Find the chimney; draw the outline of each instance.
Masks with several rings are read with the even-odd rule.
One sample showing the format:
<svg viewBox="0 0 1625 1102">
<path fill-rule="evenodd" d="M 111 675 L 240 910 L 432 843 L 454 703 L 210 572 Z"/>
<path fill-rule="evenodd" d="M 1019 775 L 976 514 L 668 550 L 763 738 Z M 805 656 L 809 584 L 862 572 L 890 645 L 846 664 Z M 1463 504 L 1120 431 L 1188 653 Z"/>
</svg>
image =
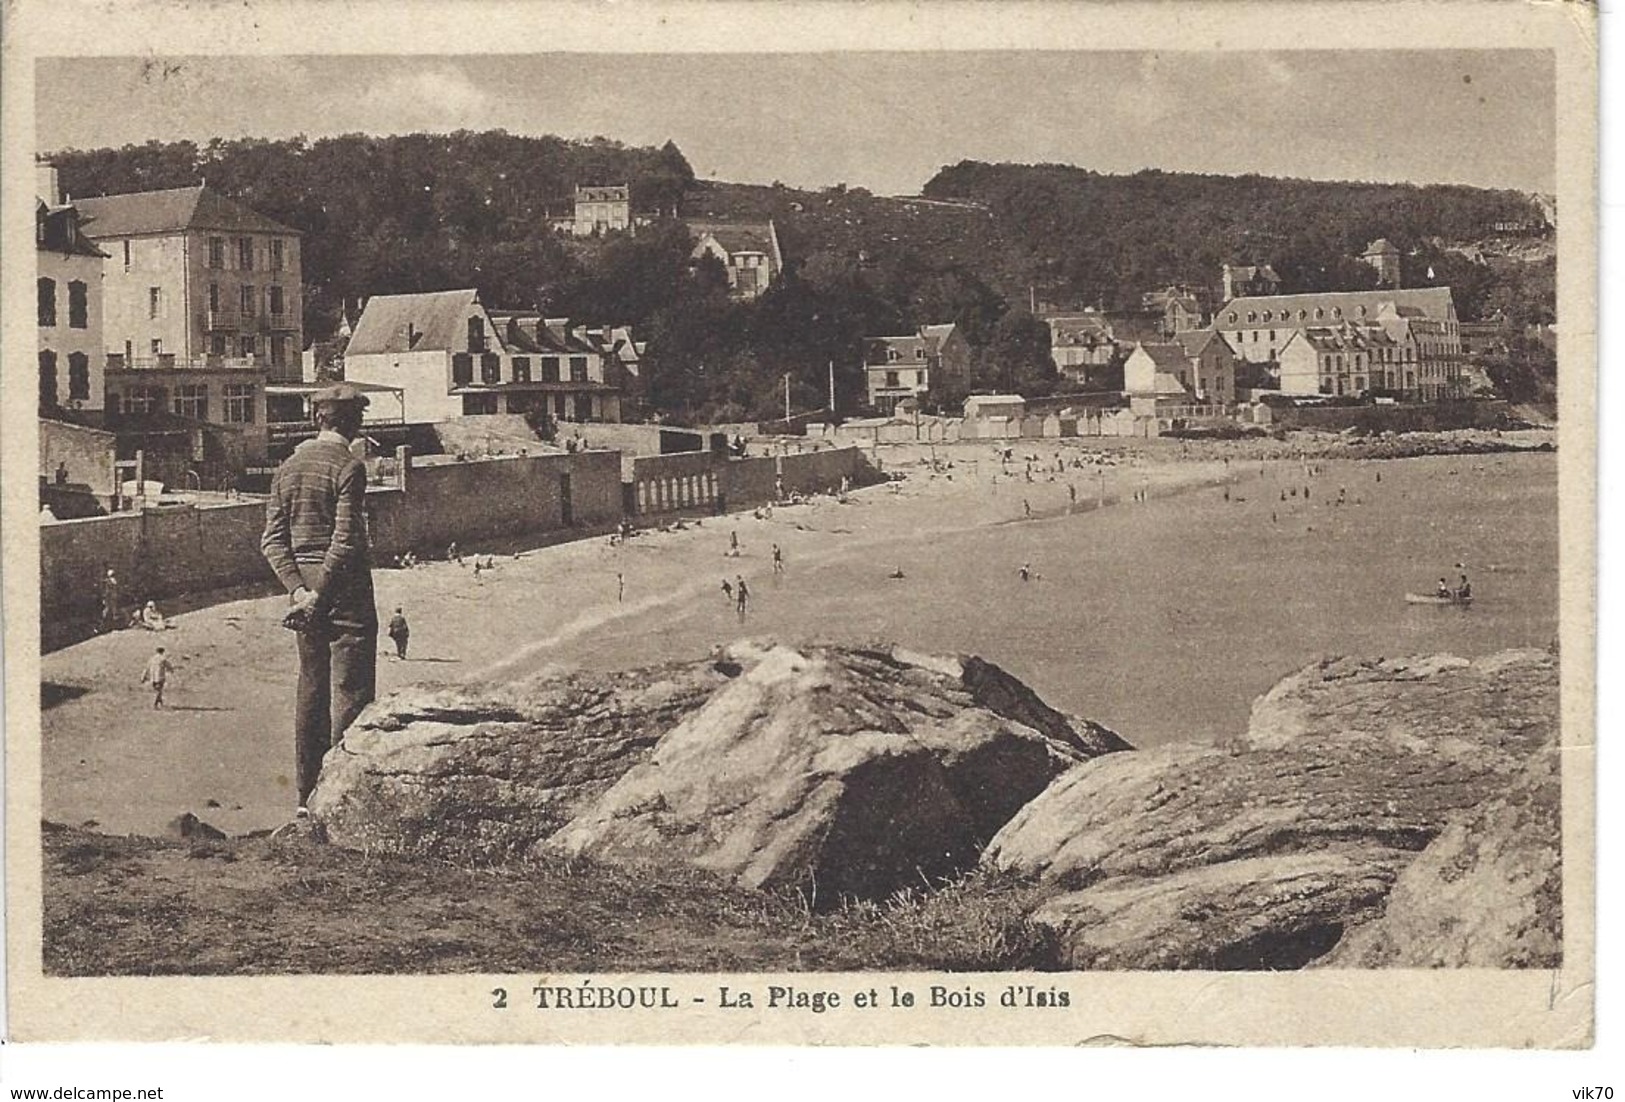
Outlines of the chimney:
<svg viewBox="0 0 1625 1102">
<path fill-rule="evenodd" d="M 1234 277 L 1231 265 L 1225 263 L 1222 267 L 1223 290 L 1224 298 L 1227 302 L 1235 297 L 1234 290 Z"/>
<path fill-rule="evenodd" d="M 60 205 L 62 201 L 57 167 L 48 159 L 36 158 L 36 194 L 50 206 Z"/>
</svg>

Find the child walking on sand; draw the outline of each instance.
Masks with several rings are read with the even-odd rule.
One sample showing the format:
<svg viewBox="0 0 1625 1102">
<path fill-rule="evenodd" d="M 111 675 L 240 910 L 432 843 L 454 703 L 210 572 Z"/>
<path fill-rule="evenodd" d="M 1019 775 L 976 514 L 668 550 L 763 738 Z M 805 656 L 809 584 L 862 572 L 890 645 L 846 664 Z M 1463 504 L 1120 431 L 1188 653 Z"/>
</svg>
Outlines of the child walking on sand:
<svg viewBox="0 0 1625 1102">
<path fill-rule="evenodd" d="M 163 708 L 163 695 L 167 677 L 173 668 L 167 659 L 164 647 L 159 646 L 148 662 L 141 678 L 142 683 L 151 685 L 154 692 L 153 709 Z"/>
</svg>

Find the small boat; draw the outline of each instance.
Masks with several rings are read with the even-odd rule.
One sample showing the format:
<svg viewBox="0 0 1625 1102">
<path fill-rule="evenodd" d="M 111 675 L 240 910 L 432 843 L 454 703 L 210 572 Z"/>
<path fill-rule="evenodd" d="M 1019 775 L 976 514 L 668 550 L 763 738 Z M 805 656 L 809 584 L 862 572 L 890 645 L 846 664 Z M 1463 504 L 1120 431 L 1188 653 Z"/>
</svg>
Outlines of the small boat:
<svg viewBox="0 0 1625 1102">
<path fill-rule="evenodd" d="M 1459 597 L 1454 595 L 1444 596 L 1437 594 L 1427 594 L 1405 593 L 1405 603 L 1416 605 L 1436 605 L 1445 606 L 1452 605 L 1467 606 L 1471 605 L 1473 600 L 1472 596 Z"/>
</svg>

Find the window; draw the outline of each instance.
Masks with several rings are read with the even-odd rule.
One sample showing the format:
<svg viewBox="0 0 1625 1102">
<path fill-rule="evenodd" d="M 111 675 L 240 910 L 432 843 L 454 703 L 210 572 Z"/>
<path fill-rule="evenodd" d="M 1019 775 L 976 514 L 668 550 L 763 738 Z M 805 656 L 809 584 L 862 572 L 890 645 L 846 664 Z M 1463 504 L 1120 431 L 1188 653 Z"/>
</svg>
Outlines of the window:
<svg viewBox="0 0 1625 1102">
<path fill-rule="evenodd" d="M 254 318 L 256 311 L 256 288 L 249 284 L 245 284 L 240 287 L 240 310 L 244 319 Z"/>
<path fill-rule="evenodd" d="M 256 338 L 250 334 L 244 334 L 239 337 L 238 353 L 241 358 L 252 359 L 256 354 Z"/>
<path fill-rule="evenodd" d="M 132 265 L 131 246 L 131 242 L 127 239 L 122 242 L 123 260 L 123 266 L 127 272 Z"/>
<path fill-rule="evenodd" d="M 569 359 L 570 381 L 575 382 L 588 382 L 587 360 L 586 356 L 574 356 Z"/>
<path fill-rule="evenodd" d="M 228 353 L 228 344 L 226 335 L 222 333 L 212 333 L 209 339 L 209 353 L 214 356 L 225 357 Z"/>
<path fill-rule="evenodd" d="M 223 237 L 210 237 L 208 243 L 208 267 L 212 269 L 223 269 L 225 265 L 225 242 Z"/>
<path fill-rule="evenodd" d="M 553 405 L 555 418 L 561 420 L 566 418 L 567 414 L 565 394 L 557 393 L 554 397 Z"/>
<path fill-rule="evenodd" d="M 211 313 L 217 313 L 221 310 L 220 303 L 220 289 L 218 283 L 210 283 L 208 287 L 208 308 Z"/>
<path fill-rule="evenodd" d="M 467 319 L 468 351 L 472 353 L 482 353 L 486 351 L 486 337 L 483 317 L 474 316 Z"/>
<path fill-rule="evenodd" d="M 1273 317 L 1273 312 L 1269 310 L 1262 311 L 1262 319 L 1265 323 L 1271 321 Z"/>
<path fill-rule="evenodd" d="M 130 388 L 122 397 L 123 413 L 133 415 L 148 415 L 162 410 L 165 393 L 162 388 L 154 387 L 135 386 Z"/>
<path fill-rule="evenodd" d="M 1306 308 L 1300 308 L 1297 312 L 1298 320 L 1305 320 L 1309 314 Z"/>
<path fill-rule="evenodd" d="M 513 378 L 515 382 L 527 383 L 531 381 L 531 369 L 529 357 L 515 357 L 512 361 Z"/>
<path fill-rule="evenodd" d="M 1227 320 L 1233 323 L 1238 320 L 1238 315 L 1234 310 L 1227 313 Z"/>
<path fill-rule="evenodd" d="M 579 395 L 574 399 L 575 413 L 575 421 L 588 421 L 592 419 L 592 398 L 587 395 Z"/>
<path fill-rule="evenodd" d="M 253 239 L 248 237 L 238 239 L 238 267 L 242 270 L 253 270 Z"/>
<path fill-rule="evenodd" d="M 163 355 L 163 341 L 159 338 L 153 338 L 150 342 L 150 352 L 152 356 L 157 357 Z"/>
<path fill-rule="evenodd" d="M 41 350 L 38 354 L 40 387 L 39 402 L 42 407 L 53 408 L 58 405 L 57 374 L 57 357 L 55 352 L 50 350 Z"/>
<path fill-rule="evenodd" d="M 177 415 L 202 420 L 207 420 L 207 386 L 203 384 L 182 384 L 177 386 L 173 398 L 172 410 Z"/>
<path fill-rule="evenodd" d="M 1269 330 L 1269 341 L 1273 344 L 1277 338 L 1276 334 L 1276 330 Z"/>
<path fill-rule="evenodd" d="M 494 414 L 498 412 L 498 396 L 494 394 L 468 394 L 463 396 L 463 411 L 464 415 Z"/>
<path fill-rule="evenodd" d="M 273 239 L 269 242 L 270 256 L 270 268 L 274 271 L 281 271 L 284 266 L 284 241 L 280 239 Z"/>
<path fill-rule="evenodd" d="M 253 384 L 225 384 L 223 390 L 225 422 L 235 424 L 252 424 L 255 420 L 255 389 Z"/>
<path fill-rule="evenodd" d="M 1257 320 L 1257 316 L 1255 311 L 1248 311 L 1247 316 L 1248 322 L 1253 322 Z"/>
<path fill-rule="evenodd" d="M 1316 320 L 1320 320 L 1324 318 L 1324 308 L 1320 307 L 1316 307 L 1314 311 L 1314 316 Z"/>
<path fill-rule="evenodd" d="M 271 365 L 275 367 L 285 366 L 287 359 L 287 336 L 278 335 L 272 337 L 270 341 Z"/>
<path fill-rule="evenodd" d="M 885 374 L 885 386 L 888 388 L 895 388 L 900 386 L 899 373 L 893 370 L 888 370 Z"/>
<path fill-rule="evenodd" d="M 148 294 L 148 313 L 149 319 L 157 319 L 161 317 L 162 305 L 162 289 L 158 287 L 149 287 Z"/>
<path fill-rule="evenodd" d="M 473 359 L 470 353 L 453 353 L 452 358 L 452 374 L 454 386 L 466 386 L 472 382 L 473 368 Z"/>
<path fill-rule="evenodd" d="M 898 351 L 894 348 L 887 347 L 887 362 L 896 362 L 900 357 Z"/>
<path fill-rule="evenodd" d="M 1332 314 L 1335 319 L 1342 319 L 1343 313 L 1340 307 L 1334 307 L 1332 310 Z"/>
<path fill-rule="evenodd" d="M 486 353 L 481 355 L 481 379 L 484 384 L 497 384 L 501 382 L 500 355 L 493 353 Z"/>
<path fill-rule="evenodd" d="M 1253 343 L 1257 343 L 1259 339 L 1260 334 L 1260 330 L 1251 330 L 1251 338 Z"/>
<path fill-rule="evenodd" d="M 560 381 L 560 367 L 559 358 L 555 356 L 546 356 L 541 359 L 542 383 L 556 383 Z"/>
<path fill-rule="evenodd" d="M 268 288 L 269 304 L 269 310 L 274 319 L 285 313 L 285 305 L 283 287 L 274 285 Z"/>
<path fill-rule="evenodd" d="M 52 278 L 42 277 L 38 279 L 38 323 L 40 327 L 54 327 L 57 323 L 56 292 L 56 283 Z"/>
<path fill-rule="evenodd" d="M 925 357 L 925 352 L 923 348 L 915 348 L 915 356 L 916 360 L 923 360 Z"/>
<path fill-rule="evenodd" d="M 86 401 L 90 399 L 89 357 L 84 352 L 74 352 L 69 355 L 69 400 Z"/>
</svg>

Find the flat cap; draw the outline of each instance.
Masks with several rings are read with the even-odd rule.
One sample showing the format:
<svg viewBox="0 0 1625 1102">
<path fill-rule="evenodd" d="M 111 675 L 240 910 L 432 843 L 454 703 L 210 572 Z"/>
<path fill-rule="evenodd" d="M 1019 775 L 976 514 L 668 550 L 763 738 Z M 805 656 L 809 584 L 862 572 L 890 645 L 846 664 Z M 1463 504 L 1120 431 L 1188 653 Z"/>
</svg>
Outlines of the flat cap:
<svg viewBox="0 0 1625 1102">
<path fill-rule="evenodd" d="M 310 398 L 311 406 L 349 403 L 365 408 L 370 401 L 360 389 L 350 383 L 339 383 L 315 392 Z"/>
</svg>

